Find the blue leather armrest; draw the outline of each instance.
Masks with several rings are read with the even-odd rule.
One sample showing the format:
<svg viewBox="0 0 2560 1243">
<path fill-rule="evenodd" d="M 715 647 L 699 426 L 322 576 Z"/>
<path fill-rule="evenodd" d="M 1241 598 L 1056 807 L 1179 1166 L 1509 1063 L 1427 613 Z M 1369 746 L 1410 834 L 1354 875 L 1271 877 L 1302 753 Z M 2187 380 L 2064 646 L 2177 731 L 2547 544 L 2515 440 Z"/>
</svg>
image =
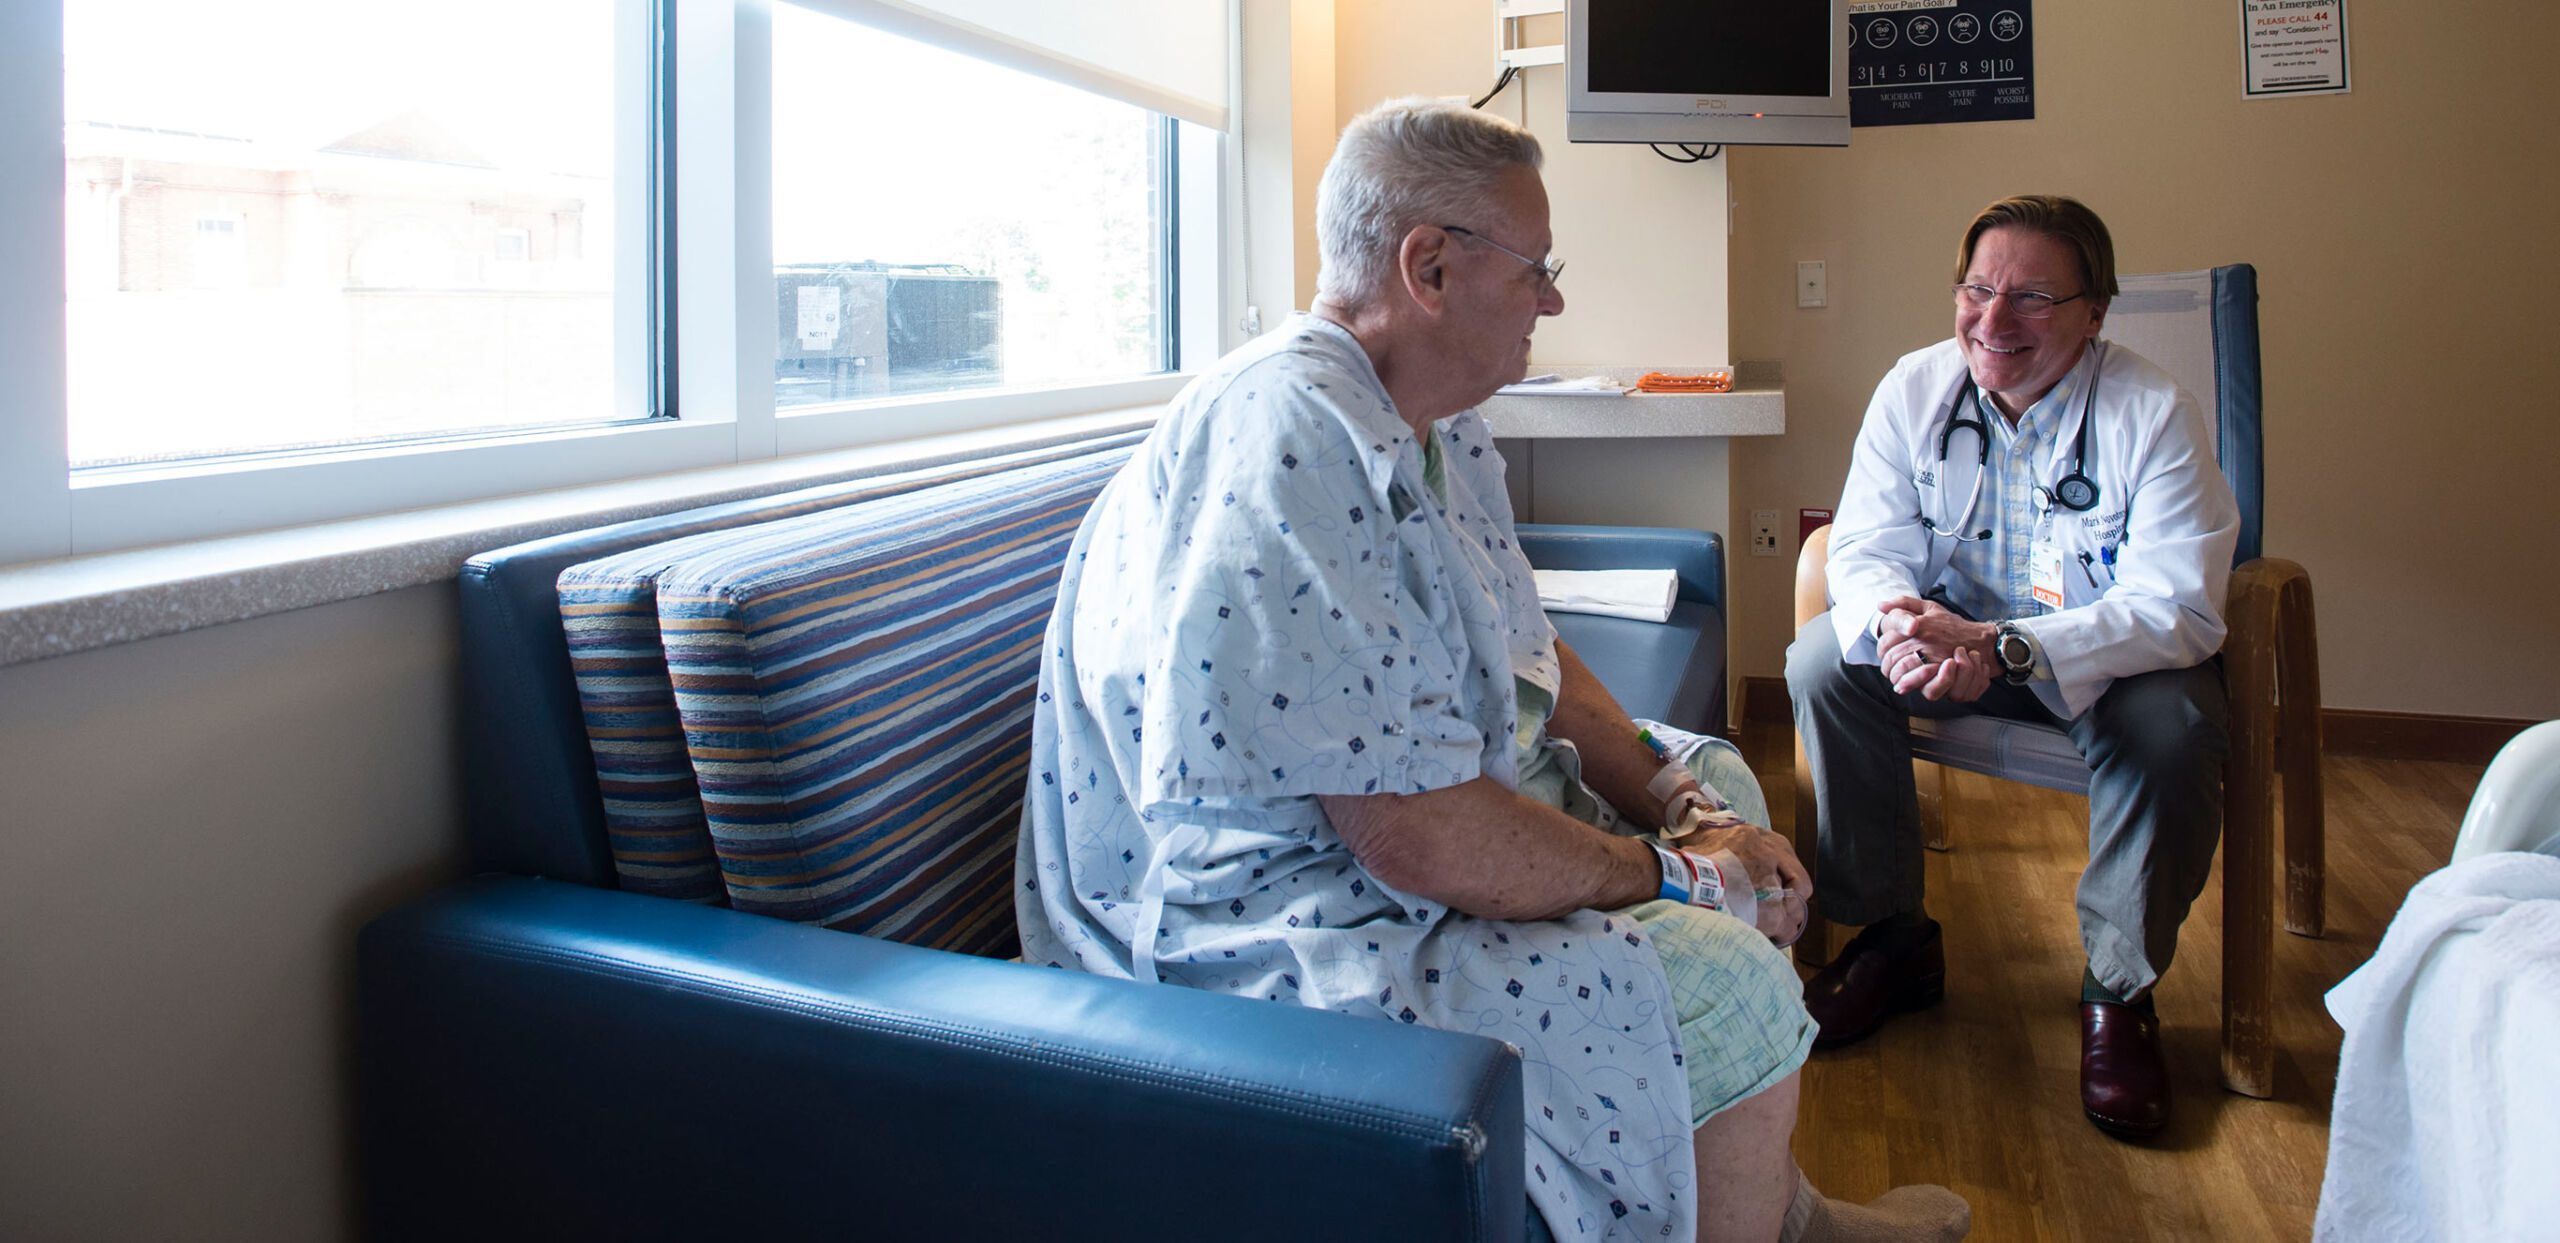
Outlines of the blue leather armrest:
<svg viewBox="0 0 2560 1243">
<path fill-rule="evenodd" d="M 1517 528 L 1524 556 L 1537 568 L 1580 570 L 1669 567 L 1679 574 L 1679 590 L 1672 617 L 1665 623 L 1558 612 L 1549 615 L 1564 643 L 1574 650 L 1630 715 L 1674 725 L 1697 733 L 1721 734 L 1726 726 L 1724 570 L 1722 538 L 1712 533 L 1684 529 L 1524 523 Z"/>
<path fill-rule="evenodd" d="M 359 940 L 358 1037 L 368 1232 L 381 1237 L 706 1238 L 718 1237 L 1275 1238 L 1517 1239 L 1524 1222 L 1521 1066 L 1500 1042 L 1414 1026 L 949 954 L 711 908 L 522 877 L 484 877 L 383 916 Z"/>
<path fill-rule="evenodd" d="M 1694 733 L 1721 734 L 1725 724 L 1724 666 L 1725 629 L 1723 615 L 1709 606 L 1682 599 L 1667 623 L 1562 612 L 1549 614 L 1560 639 L 1578 655 L 1629 716 L 1666 723 Z"/>
</svg>

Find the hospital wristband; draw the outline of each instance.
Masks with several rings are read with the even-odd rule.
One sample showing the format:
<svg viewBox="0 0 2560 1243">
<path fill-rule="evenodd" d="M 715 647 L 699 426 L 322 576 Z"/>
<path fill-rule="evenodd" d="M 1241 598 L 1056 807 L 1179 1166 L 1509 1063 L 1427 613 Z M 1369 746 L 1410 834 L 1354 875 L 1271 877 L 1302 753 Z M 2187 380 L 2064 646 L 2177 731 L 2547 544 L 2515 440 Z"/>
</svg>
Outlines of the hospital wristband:
<svg viewBox="0 0 2560 1243">
<path fill-rule="evenodd" d="M 1659 857 L 1662 877 L 1657 899 L 1722 910 L 1726 887 L 1722 871 L 1713 860 L 1684 850 L 1677 850 L 1658 844 L 1651 844 Z"/>
</svg>

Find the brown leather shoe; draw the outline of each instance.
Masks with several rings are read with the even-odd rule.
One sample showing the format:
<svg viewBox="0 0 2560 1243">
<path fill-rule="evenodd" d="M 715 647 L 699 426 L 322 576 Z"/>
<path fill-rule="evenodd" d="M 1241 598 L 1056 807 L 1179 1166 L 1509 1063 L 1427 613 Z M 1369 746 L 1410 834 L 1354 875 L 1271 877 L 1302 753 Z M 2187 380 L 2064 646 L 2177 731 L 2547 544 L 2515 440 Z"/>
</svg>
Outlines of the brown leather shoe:
<svg viewBox="0 0 2560 1243">
<path fill-rule="evenodd" d="M 1891 935 L 1879 924 L 1861 931 L 1836 957 L 1805 985 L 1804 1004 L 1820 1027 L 1813 1046 L 1817 1049 L 1837 1048 L 1872 1035 L 1892 1014 L 1933 1006 L 1943 999 L 1945 969 L 1940 925 L 1932 919 L 1921 933 Z"/>
<path fill-rule="evenodd" d="M 2170 1101 L 2169 1081 L 2159 1047 L 2157 1018 L 2130 1005 L 2101 1001 L 2082 1001 L 2080 1008 L 2083 1042 L 2080 1078 L 2081 1101 L 2088 1119 L 2101 1130 L 2121 1138 L 2146 1138 L 2158 1133 L 2166 1123 Z"/>
</svg>

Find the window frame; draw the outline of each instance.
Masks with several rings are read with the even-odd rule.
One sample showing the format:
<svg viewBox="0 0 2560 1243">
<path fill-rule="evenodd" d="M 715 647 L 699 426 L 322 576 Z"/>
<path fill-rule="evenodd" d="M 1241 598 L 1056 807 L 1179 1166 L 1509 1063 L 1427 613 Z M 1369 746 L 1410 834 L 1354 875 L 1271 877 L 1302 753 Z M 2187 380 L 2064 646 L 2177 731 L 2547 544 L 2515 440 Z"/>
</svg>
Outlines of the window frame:
<svg viewBox="0 0 2560 1243">
<path fill-rule="evenodd" d="M 8 7 L 0 17 L 0 270 L 40 275 L 0 283 L 0 565 L 206 538 L 1104 411 L 1166 400 L 1219 350 L 1231 257 L 1222 244 L 1233 137 L 1164 119 L 1171 174 L 1159 192 L 1167 226 L 1164 262 L 1179 274 L 1168 288 L 1167 357 L 1189 369 L 1109 381 L 919 396 L 783 415 L 773 409 L 770 204 L 771 12 L 762 0 L 659 1 L 618 7 L 621 88 L 648 103 L 619 110 L 617 166 L 641 188 L 616 193 L 617 222 L 647 242 L 622 248 L 616 285 L 644 296 L 617 299 L 616 341 L 650 362 L 618 367 L 616 407 L 634 411 L 630 421 L 457 439 L 76 472 L 69 468 L 64 264 L 62 8 L 51 3 Z M 933 414 L 924 429 L 905 411 Z M 653 118 L 665 140 L 647 141 Z"/>
</svg>

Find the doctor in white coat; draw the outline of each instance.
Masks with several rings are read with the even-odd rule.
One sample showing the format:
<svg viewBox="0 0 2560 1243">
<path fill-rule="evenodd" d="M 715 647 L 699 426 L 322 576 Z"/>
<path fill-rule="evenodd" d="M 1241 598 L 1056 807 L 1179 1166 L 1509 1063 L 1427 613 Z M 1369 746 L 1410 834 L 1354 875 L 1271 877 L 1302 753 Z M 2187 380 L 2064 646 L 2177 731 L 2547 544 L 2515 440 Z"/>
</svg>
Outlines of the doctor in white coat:
<svg viewBox="0 0 2560 1243">
<path fill-rule="evenodd" d="M 2037 195 L 2000 200 L 1973 219 L 1959 252 L 1953 290 L 1956 337 L 1904 356 L 1880 384 L 1866 415 L 1834 526 L 1828 570 L 1833 609 L 1805 626 L 1789 650 L 1788 683 L 1819 799 L 1820 908 L 1862 932 L 1807 988 L 1807 1006 L 1824 1028 L 1817 1049 L 1859 1040 L 1896 1013 L 1939 1001 L 1945 976 L 1941 929 L 1924 911 L 1920 830 L 1907 731 L 1909 716 L 1984 713 L 2061 725 L 2092 767 L 2090 857 L 2076 896 L 2084 949 L 2082 1103 L 2091 1122 L 2117 1136 L 2151 1135 L 2166 1122 L 2169 1095 L 2149 993 L 2173 956 L 2178 926 L 2207 877 L 2220 828 L 2219 774 L 2227 742 L 2217 650 L 2239 516 L 2196 403 L 2156 366 L 2099 335 L 2116 287 L 2112 243 L 2099 217 L 2074 199 Z"/>
</svg>

